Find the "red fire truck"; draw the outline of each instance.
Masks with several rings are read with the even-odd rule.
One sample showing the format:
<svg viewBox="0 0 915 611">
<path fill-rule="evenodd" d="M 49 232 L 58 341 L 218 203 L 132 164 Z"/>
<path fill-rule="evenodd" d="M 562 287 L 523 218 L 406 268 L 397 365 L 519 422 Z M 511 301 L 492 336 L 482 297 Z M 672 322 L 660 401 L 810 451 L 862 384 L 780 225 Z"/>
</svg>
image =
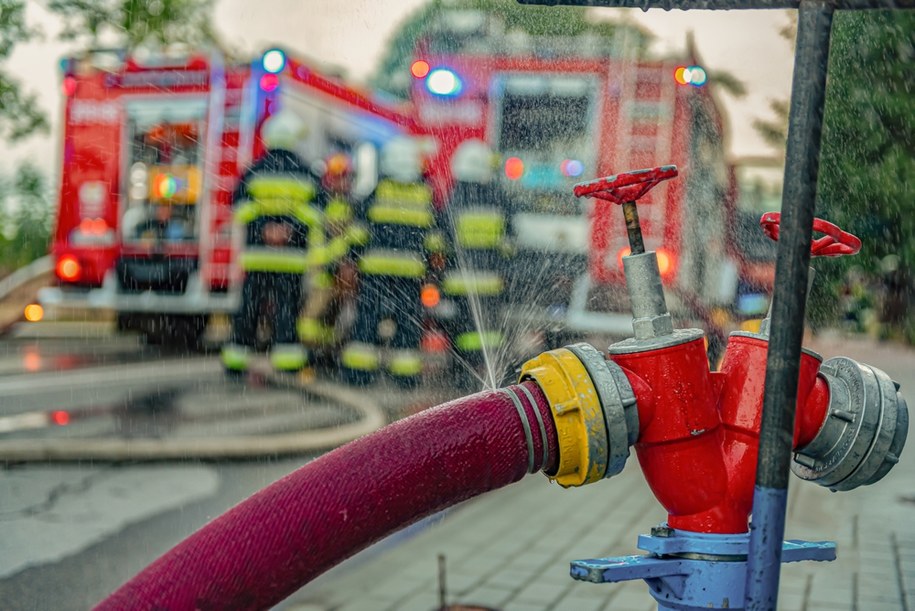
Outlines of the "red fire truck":
<svg viewBox="0 0 915 611">
<path fill-rule="evenodd" d="M 257 132 L 264 119 L 284 105 L 294 109 L 312 128 L 300 152 L 314 161 L 339 150 L 353 154 L 357 162 L 357 188 L 367 192 L 373 187 L 375 145 L 413 126 L 409 116 L 273 48 L 253 63 L 227 64 L 218 53 L 164 54 L 141 57 L 116 50 L 94 51 L 63 61 L 64 129 L 58 217 L 52 246 L 58 285 L 44 290 L 39 297 L 47 306 L 114 309 L 120 328 L 136 328 L 154 342 L 190 344 L 198 340 L 210 314 L 235 310 L 238 302 L 239 275 L 233 263 L 233 236 L 230 204 L 240 175 L 248 163 L 263 151 Z"/>
<path fill-rule="evenodd" d="M 620 260 L 628 246 L 622 213 L 615 205 L 597 201 L 575 201 L 572 184 L 595 177 L 673 163 L 680 167 L 680 179 L 662 184 L 638 202 L 646 246 L 657 251 L 673 314 L 686 318 L 708 318 L 712 307 L 733 305 L 737 280 L 736 260 L 729 250 L 729 170 L 725 159 L 723 118 L 698 61 L 646 61 L 627 56 L 625 32 L 616 41 L 583 37 L 541 38 L 500 33 L 488 19 L 449 19 L 418 45 L 412 69 L 411 97 L 420 128 L 436 135 L 440 147 L 432 167 L 442 191 L 447 189 L 450 156 L 463 139 L 480 138 L 490 143 L 502 158 L 500 178 L 507 194 L 518 248 L 511 275 L 537 290 L 514 295 L 516 313 L 529 322 L 531 318 L 573 334 L 628 335 L 632 329 Z M 449 21 L 465 28 L 460 32 L 447 31 Z"/>
</svg>

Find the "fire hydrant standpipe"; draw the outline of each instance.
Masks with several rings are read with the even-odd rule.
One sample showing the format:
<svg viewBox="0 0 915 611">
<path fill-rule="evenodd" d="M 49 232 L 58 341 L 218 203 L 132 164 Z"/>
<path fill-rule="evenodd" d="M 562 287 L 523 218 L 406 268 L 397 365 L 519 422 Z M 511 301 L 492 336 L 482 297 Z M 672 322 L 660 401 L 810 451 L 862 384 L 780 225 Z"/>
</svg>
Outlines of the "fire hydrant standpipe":
<svg viewBox="0 0 915 611">
<path fill-rule="evenodd" d="M 655 253 L 647 252 L 622 258 L 632 308 L 634 337 L 609 346 L 606 369 L 622 372 L 627 380 L 615 386 L 633 391 L 639 422 L 634 444 L 644 474 L 654 494 L 668 512 L 668 521 L 640 538 L 638 546 L 650 555 L 573 561 L 570 574 L 577 579 L 601 583 L 644 578 L 661 609 L 744 608 L 755 550 L 747 525 L 752 507 L 755 521 L 759 521 L 759 485 L 754 486 L 758 464 L 770 459 L 759 447 L 765 404 L 771 403 L 774 393 L 763 393 L 771 382 L 769 320 L 764 321 L 761 333 L 732 333 L 719 372 L 710 372 L 701 329 L 673 329 L 666 305 Z M 840 356 L 824 363 L 818 354 L 803 349 L 791 387 L 789 430 L 779 432 L 796 452 L 793 470 L 800 477 L 840 491 L 877 482 L 891 469 L 903 447 L 908 426 L 907 409 L 895 383 L 883 372 Z M 668 166 L 598 179 L 575 187 L 575 195 L 587 195 L 624 205 L 628 235 L 639 234 L 634 191 L 645 192 L 662 179 L 676 176 L 676 169 Z M 780 530 L 765 548 L 778 562 L 835 559 L 835 545 L 830 542 L 783 542 L 783 517 L 767 523 Z M 860 240 L 826 221 L 814 219 L 812 228 L 827 235 L 812 242 L 812 254 L 819 256 L 854 254 L 861 248 Z M 773 240 L 779 238 L 781 215 L 768 212 L 760 223 Z M 599 465 L 603 459 L 597 454 L 589 463 Z M 768 598 L 764 608 L 774 607 L 774 599 Z M 794 425 L 794 405 L 798 405 L 798 419 Z M 576 354 L 588 354 L 579 344 Z"/>
</svg>

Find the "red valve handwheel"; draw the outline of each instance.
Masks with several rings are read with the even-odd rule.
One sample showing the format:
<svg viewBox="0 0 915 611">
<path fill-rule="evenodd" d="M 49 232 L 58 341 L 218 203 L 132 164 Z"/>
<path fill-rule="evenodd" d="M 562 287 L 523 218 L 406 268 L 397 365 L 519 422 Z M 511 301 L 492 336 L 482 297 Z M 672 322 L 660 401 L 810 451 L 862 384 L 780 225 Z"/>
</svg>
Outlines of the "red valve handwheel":
<svg viewBox="0 0 915 611">
<path fill-rule="evenodd" d="M 612 202 L 618 204 L 635 201 L 661 182 L 677 176 L 678 172 L 676 165 L 668 165 L 658 167 L 633 171 L 597 179 L 575 185 L 573 191 L 576 197 L 588 196 Z"/>
<path fill-rule="evenodd" d="M 813 231 L 823 233 L 824 236 L 813 240 L 811 246 L 811 256 L 832 257 L 857 254 L 860 250 L 862 244 L 860 239 L 854 235 L 844 231 L 834 224 L 822 219 L 815 218 L 813 222 Z M 776 212 L 764 213 L 760 220 L 760 225 L 768 236 L 774 241 L 778 241 L 780 229 L 780 213 Z"/>
</svg>

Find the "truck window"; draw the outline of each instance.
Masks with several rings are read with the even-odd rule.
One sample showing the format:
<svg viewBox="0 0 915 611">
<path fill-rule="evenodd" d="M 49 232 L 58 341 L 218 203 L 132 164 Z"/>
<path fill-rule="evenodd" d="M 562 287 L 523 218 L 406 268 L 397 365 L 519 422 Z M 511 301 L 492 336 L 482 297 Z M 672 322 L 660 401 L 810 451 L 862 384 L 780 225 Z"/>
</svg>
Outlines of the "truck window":
<svg viewBox="0 0 915 611">
<path fill-rule="evenodd" d="M 204 123 L 205 107 L 203 103 L 176 104 L 172 101 L 168 106 L 157 104 L 127 104 L 127 141 L 125 165 L 127 203 L 122 220 L 123 242 L 136 242 L 154 245 L 193 240 L 197 231 L 197 205 L 202 195 Z"/>
<path fill-rule="evenodd" d="M 595 82 L 585 77 L 558 75 L 510 75 L 496 81 L 496 95 L 490 98 L 497 101 L 493 134 L 497 148 L 507 164 L 503 176 L 509 193 L 513 194 L 513 206 L 517 212 L 579 215 L 582 211 L 579 203 L 568 195 L 574 183 L 580 181 L 587 172 L 593 172 L 595 155 L 592 134 L 596 131 Z"/>
<path fill-rule="evenodd" d="M 541 151 L 553 156 L 560 154 L 570 147 L 577 148 L 589 125 L 588 111 L 590 106 L 590 98 L 583 96 L 568 97 L 547 95 L 539 96 L 507 93 L 503 101 L 502 123 L 499 138 L 503 150 L 530 151 Z"/>
</svg>

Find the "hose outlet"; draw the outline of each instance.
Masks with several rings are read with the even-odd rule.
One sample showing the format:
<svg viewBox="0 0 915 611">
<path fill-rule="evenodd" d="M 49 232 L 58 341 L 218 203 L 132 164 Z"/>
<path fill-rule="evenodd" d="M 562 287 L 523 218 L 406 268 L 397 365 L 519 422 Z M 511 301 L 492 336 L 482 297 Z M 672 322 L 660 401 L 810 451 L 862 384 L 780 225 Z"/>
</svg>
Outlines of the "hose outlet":
<svg viewBox="0 0 915 611">
<path fill-rule="evenodd" d="M 523 365 L 520 379 L 533 379 L 540 387 L 549 402 L 557 433 L 559 448 L 559 459 L 556 471 L 547 475 L 564 487 L 577 487 L 616 475 L 622 470 L 629 455 L 629 446 L 638 438 L 638 418 L 635 396 L 624 373 L 615 363 L 606 360 L 598 350 L 587 344 L 582 343 L 543 353 Z"/>
<path fill-rule="evenodd" d="M 848 491 L 863 485 L 870 485 L 882 479 L 897 462 L 905 444 L 908 428 L 908 411 L 906 402 L 898 391 L 899 386 L 883 371 L 845 357 L 835 357 L 824 362 L 819 370 L 829 386 L 829 401 L 826 417 L 817 434 L 810 443 L 796 451 L 790 468 L 800 478 L 815 482 L 834 491 Z"/>
</svg>

